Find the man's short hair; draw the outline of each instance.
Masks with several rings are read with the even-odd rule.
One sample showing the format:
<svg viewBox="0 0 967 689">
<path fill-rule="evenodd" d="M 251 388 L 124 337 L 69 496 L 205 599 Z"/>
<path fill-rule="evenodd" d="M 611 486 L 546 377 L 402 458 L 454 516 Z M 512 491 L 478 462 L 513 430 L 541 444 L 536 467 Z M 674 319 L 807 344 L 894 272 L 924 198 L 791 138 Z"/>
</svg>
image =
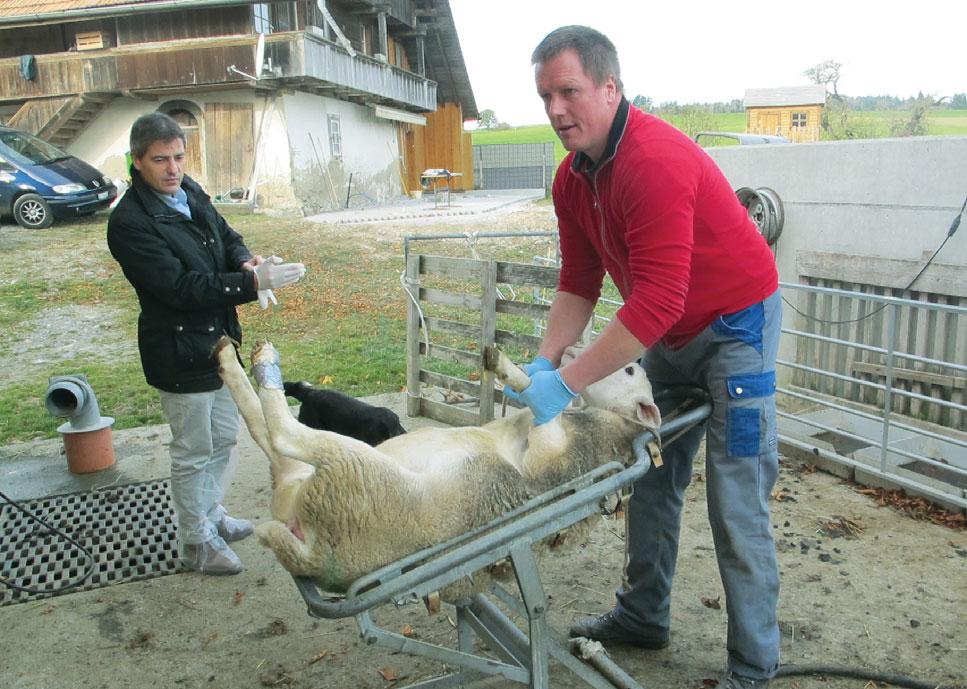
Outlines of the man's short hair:
<svg viewBox="0 0 967 689">
<path fill-rule="evenodd" d="M 620 77 L 620 68 L 615 46 L 604 34 L 592 28 L 579 25 L 567 25 L 554 30 L 545 37 L 533 52 L 531 60 L 534 65 L 543 64 L 567 49 L 572 49 L 577 53 L 585 73 L 600 87 L 607 79 L 609 75 L 613 75 L 619 92 L 623 92 L 623 84 Z"/>
<path fill-rule="evenodd" d="M 179 138 L 183 144 L 187 144 L 185 135 L 179 124 L 170 116 L 160 111 L 139 116 L 132 126 L 130 134 L 130 150 L 132 157 L 137 159 L 142 157 L 150 146 L 157 141 L 166 142 Z"/>
</svg>

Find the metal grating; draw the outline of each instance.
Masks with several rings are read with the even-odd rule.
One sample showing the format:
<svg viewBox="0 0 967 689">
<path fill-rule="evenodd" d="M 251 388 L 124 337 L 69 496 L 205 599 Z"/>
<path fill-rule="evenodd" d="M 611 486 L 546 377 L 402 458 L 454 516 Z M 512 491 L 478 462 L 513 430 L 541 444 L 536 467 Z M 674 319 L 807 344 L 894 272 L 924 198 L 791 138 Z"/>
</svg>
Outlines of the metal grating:
<svg viewBox="0 0 967 689">
<path fill-rule="evenodd" d="M 141 580 L 176 573 L 179 567 L 168 480 L 120 486 L 106 490 L 68 494 L 20 502 L 23 507 L 73 538 L 89 550 L 96 561 L 92 576 L 81 584 L 65 591 L 50 593 L 27 593 L 0 585 L 0 606 L 35 600 L 77 591 L 88 590 L 122 582 Z M 0 508 L 0 574 L 13 584 L 34 588 L 61 588 L 65 583 L 79 579 L 89 566 L 87 556 L 75 546 L 5 502 Z"/>
</svg>

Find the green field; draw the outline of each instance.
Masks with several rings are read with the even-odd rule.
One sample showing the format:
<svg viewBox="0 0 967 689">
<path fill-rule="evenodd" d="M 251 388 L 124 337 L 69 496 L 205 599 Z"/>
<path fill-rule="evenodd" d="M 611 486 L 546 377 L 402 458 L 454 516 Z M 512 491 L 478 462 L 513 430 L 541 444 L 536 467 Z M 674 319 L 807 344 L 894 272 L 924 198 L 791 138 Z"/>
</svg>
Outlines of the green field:
<svg viewBox="0 0 967 689">
<path fill-rule="evenodd" d="M 473 144 L 535 143 L 554 142 L 556 159 L 560 161 L 566 153 L 549 124 L 523 126 L 497 130 L 479 130 L 472 133 Z M 851 128 L 862 138 L 880 138 L 890 136 L 891 123 L 906 117 L 905 111 L 879 111 L 861 112 L 850 112 Z M 745 113 L 702 113 L 698 120 L 693 119 L 687 122 L 677 121 L 675 117 L 668 118 L 672 123 L 685 131 L 715 131 L 744 132 L 746 117 Z M 928 120 L 928 135 L 967 136 L 967 110 L 937 110 L 930 113 Z"/>
</svg>

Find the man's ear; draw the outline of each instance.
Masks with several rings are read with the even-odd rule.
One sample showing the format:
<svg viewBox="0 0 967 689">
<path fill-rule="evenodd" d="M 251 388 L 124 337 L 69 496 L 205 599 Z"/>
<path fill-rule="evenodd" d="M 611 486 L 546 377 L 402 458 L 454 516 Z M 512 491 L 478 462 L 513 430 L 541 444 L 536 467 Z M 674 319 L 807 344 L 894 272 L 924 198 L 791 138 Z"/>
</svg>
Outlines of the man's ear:
<svg viewBox="0 0 967 689">
<path fill-rule="evenodd" d="M 140 158 L 133 157 L 132 160 L 132 164 L 134 168 L 140 172 L 141 170 Z"/>
</svg>

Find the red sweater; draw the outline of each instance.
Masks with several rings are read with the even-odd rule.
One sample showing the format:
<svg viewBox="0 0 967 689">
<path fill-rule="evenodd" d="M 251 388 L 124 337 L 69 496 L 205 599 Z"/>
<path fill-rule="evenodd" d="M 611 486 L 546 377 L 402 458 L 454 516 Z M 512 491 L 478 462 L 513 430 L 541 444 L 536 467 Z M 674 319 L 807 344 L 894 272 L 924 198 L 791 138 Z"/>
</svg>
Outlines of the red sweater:
<svg viewBox="0 0 967 689">
<path fill-rule="evenodd" d="M 601 163 L 592 170 L 586 155 L 570 153 L 559 167 L 552 189 L 560 233 L 562 264 L 558 288 L 595 302 L 599 298 L 605 270 L 610 274 L 625 302 L 616 317 L 648 348 L 660 339 L 673 348 L 682 346 L 720 315 L 736 312 L 766 298 L 778 288 L 778 273 L 771 251 L 715 162 L 693 141 L 672 126 L 621 101 Z"/>
</svg>

